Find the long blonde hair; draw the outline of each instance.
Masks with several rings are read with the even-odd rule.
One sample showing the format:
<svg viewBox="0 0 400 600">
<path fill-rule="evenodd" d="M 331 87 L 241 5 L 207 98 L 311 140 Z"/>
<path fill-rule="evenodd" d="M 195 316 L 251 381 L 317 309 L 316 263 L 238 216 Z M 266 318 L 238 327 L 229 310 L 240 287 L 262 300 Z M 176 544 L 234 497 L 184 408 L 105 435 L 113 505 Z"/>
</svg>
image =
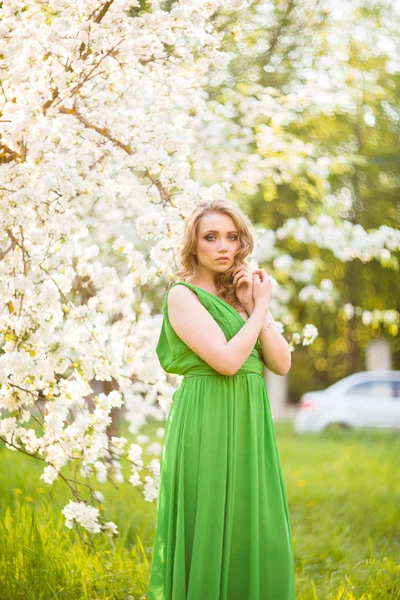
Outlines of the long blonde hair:
<svg viewBox="0 0 400 600">
<path fill-rule="evenodd" d="M 186 220 L 182 242 L 180 248 L 180 261 L 183 268 L 175 272 L 175 277 L 180 280 L 185 281 L 190 278 L 194 278 L 198 273 L 198 261 L 197 256 L 192 252 L 196 251 L 199 222 L 203 216 L 210 213 L 220 213 L 225 214 L 231 217 L 235 223 L 238 230 L 239 249 L 235 256 L 232 266 L 226 271 L 222 273 L 217 273 L 215 277 L 215 284 L 218 295 L 227 302 L 231 304 L 237 304 L 238 302 L 235 291 L 235 286 L 232 282 L 231 274 L 234 268 L 243 262 L 246 257 L 252 253 L 254 246 L 254 238 L 251 221 L 234 202 L 223 199 L 215 199 L 211 200 L 205 200 L 198 203 Z"/>
</svg>

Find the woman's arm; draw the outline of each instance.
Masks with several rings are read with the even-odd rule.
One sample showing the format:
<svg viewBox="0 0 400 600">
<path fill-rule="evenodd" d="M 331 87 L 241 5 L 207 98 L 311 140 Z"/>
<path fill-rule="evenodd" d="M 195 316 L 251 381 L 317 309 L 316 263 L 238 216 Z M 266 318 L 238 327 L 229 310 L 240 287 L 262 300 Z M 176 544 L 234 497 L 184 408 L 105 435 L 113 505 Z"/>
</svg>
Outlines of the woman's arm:
<svg viewBox="0 0 400 600">
<path fill-rule="evenodd" d="M 224 375 L 234 375 L 248 358 L 255 344 L 267 313 L 268 307 L 265 303 L 257 303 L 251 315 L 236 335 L 228 342 L 223 332 L 211 315 L 201 303 L 195 293 L 184 285 L 176 285 L 168 292 L 167 303 L 169 322 L 182 341 L 215 370 Z"/>
<path fill-rule="evenodd" d="M 280 332 L 272 315 L 268 309 L 268 313 L 266 317 L 261 330 L 260 339 L 262 346 L 263 361 L 266 367 L 277 375 L 286 375 L 291 366 L 291 352 L 288 344 Z M 258 273 L 261 279 L 268 278 L 264 269 L 257 269 L 251 272 L 246 260 L 233 271 L 233 282 L 236 287 L 236 294 L 239 300 L 247 312 L 249 316 L 252 314 L 255 305 L 253 295 L 253 277 L 255 273 Z M 267 327 L 266 331 L 262 331 Z"/>
<path fill-rule="evenodd" d="M 260 339 L 262 346 L 263 361 L 266 367 L 271 371 L 278 375 L 286 375 L 290 369 L 291 365 L 291 353 L 290 348 L 285 338 L 280 332 L 270 311 L 268 309 L 268 313 L 261 328 L 263 329 L 268 326 L 267 330 L 260 334 Z"/>
</svg>

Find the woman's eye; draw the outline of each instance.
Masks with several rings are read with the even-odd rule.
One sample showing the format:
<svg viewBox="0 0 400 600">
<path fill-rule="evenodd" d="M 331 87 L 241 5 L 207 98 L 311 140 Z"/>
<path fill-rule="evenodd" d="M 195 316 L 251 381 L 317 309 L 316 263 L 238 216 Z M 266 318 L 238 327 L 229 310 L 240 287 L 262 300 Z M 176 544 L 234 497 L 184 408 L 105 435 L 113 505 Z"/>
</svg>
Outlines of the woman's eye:
<svg viewBox="0 0 400 600">
<path fill-rule="evenodd" d="M 213 240 L 209 238 L 215 238 L 215 236 L 211 235 L 208 236 L 206 236 L 205 239 L 209 241 L 211 241 Z M 237 236 L 235 235 L 229 236 L 231 238 L 229 239 L 237 240 Z"/>
</svg>

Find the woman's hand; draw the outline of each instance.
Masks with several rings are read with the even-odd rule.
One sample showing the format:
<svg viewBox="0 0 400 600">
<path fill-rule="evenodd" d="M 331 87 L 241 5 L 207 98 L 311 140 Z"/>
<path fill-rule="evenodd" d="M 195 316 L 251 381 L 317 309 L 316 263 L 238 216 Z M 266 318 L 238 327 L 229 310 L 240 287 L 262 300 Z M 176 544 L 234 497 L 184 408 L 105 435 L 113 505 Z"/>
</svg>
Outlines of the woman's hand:
<svg viewBox="0 0 400 600">
<path fill-rule="evenodd" d="M 268 275 L 264 269 L 257 269 L 252 273 L 252 277 L 255 276 L 253 284 L 253 296 L 254 304 L 260 302 L 268 306 L 272 290 L 272 282 Z"/>
<path fill-rule="evenodd" d="M 235 268 L 233 272 L 233 282 L 236 287 L 236 295 L 240 303 L 249 315 L 253 312 L 254 308 L 253 289 L 253 275 L 246 260 Z"/>
</svg>

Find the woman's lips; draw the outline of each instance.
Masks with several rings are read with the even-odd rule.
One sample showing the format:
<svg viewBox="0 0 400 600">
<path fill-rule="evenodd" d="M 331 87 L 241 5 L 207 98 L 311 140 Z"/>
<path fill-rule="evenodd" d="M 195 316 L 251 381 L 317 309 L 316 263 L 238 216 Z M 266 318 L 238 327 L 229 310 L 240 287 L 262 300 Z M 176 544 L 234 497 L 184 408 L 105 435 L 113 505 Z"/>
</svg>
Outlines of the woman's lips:
<svg viewBox="0 0 400 600">
<path fill-rule="evenodd" d="M 225 261 L 227 261 L 230 259 L 228 257 L 221 257 L 215 260 L 222 262 Z"/>
</svg>

